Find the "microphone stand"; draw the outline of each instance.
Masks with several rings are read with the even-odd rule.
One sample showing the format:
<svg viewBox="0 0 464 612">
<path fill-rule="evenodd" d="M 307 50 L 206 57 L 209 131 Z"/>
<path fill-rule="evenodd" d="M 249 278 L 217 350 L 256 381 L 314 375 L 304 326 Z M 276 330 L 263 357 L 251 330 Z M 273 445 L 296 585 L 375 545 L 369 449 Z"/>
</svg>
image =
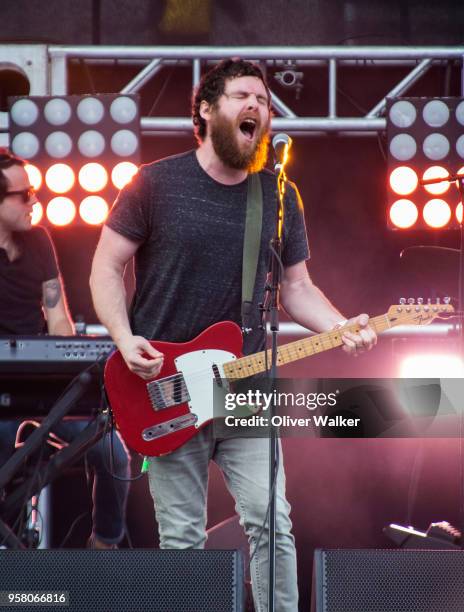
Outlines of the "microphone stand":
<svg viewBox="0 0 464 612">
<path fill-rule="evenodd" d="M 277 174 L 276 187 L 276 200 L 277 204 L 275 232 L 270 244 L 270 252 L 269 269 L 270 281 L 265 288 L 265 296 L 262 311 L 270 313 L 270 327 L 272 340 L 271 357 L 271 367 L 268 373 L 271 386 L 277 377 L 277 335 L 279 328 L 280 287 L 282 264 L 281 260 L 284 214 L 284 198 L 286 189 L 287 179 L 284 168 L 288 158 L 288 145 L 286 145 L 281 163 L 276 163 L 275 170 Z M 272 420 L 275 408 L 271 403 L 269 410 L 270 435 L 269 442 L 269 528 L 268 557 L 269 561 L 268 574 L 268 612 L 275 612 L 275 548 L 276 526 L 276 491 L 277 473 L 279 465 L 279 450 L 277 432 Z"/>
</svg>

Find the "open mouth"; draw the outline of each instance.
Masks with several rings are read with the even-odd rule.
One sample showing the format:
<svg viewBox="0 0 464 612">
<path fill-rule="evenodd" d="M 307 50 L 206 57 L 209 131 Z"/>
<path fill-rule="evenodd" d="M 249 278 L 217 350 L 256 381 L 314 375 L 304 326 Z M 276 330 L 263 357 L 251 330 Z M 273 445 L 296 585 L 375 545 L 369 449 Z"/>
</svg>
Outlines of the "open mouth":
<svg viewBox="0 0 464 612">
<path fill-rule="evenodd" d="M 256 129 L 256 121 L 253 119 L 246 119 L 240 123 L 240 130 L 245 137 L 250 140 L 252 140 L 254 136 Z"/>
</svg>

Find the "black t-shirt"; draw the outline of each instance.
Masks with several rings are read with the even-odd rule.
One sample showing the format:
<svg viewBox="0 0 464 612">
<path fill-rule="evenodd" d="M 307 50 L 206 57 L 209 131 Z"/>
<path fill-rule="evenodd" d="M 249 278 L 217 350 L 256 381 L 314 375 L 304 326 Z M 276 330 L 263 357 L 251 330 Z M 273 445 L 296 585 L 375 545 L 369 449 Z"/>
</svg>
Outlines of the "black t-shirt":
<svg viewBox="0 0 464 612">
<path fill-rule="evenodd" d="M 58 267 L 55 252 L 50 237 L 44 228 L 36 227 L 28 231 L 15 233 L 14 239 L 20 250 L 20 256 L 12 262 L 9 261 L 5 250 L 0 248 L 0 334 L 38 334 L 44 331 L 45 321 L 42 309 L 42 282 L 58 277 Z"/>
<path fill-rule="evenodd" d="M 135 257 L 136 291 L 131 310 L 131 325 L 134 333 L 153 339 L 180 342 L 191 340 L 208 326 L 219 321 L 231 320 L 241 325 L 241 294 L 243 245 L 247 197 L 247 181 L 234 185 L 223 185 L 212 178 L 200 167 L 194 150 L 143 166 L 132 182 L 119 195 L 106 222 L 109 227 L 131 240 L 141 242 Z M 263 190 L 263 225 L 257 274 L 254 293 L 253 326 L 256 330 L 245 338 L 245 353 L 260 350 L 262 335 L 257 328 L 259 324 L 258 303 L 263 299 L 263 289 L 267 271 L 268 246 L 274 232 L 276 208 L 274 174 L 263 170 L 260 174 Z M 304 260 L 309 256 L 302 205 L 295 187 L 290 185 L 286 198 L 286 212 L 282 259 L 286 267 Z"/>
</svg>

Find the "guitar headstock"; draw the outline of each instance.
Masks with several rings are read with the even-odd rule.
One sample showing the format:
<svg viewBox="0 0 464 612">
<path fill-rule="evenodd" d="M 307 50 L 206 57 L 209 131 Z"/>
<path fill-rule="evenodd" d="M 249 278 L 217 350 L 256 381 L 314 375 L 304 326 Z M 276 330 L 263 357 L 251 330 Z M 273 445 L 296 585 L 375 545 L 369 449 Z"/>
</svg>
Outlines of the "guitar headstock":
<svg viewBox="0 0 464 612">
<path fill-rule="evenodd" d="M 454 308 L 450 302 L 450 298 L 445 297 L 442 303 L 438 297 L 434 302 L 429 298 L 425 304 L 423 298 L 416 299 L 412 298 L 407 299 L 403 298 L 399 299 L 399 304 L 390 306 L 387 314 L 389 321 L 392 326 L 407 324 L 414 325 L 427 325 L 437 318 L 447 318 L 446 315 L 454 312 Z"/>
</svg>

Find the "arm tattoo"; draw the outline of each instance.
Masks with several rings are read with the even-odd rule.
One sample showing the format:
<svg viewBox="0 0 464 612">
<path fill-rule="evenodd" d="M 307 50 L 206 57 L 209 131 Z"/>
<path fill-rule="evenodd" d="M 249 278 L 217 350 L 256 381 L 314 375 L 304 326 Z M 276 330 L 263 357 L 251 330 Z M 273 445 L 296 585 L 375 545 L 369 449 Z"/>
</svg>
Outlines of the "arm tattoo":
<svg viewBox="0 0 464 612">
<path fill-rule="evenodd" d="M 58 303 L 61 296 L 61 285 L 59 279 L 55 278 L 50 280 L 43 283 L 43 303 L 46 308 L 51 308 L 55 307 Z"/>
</svg>

